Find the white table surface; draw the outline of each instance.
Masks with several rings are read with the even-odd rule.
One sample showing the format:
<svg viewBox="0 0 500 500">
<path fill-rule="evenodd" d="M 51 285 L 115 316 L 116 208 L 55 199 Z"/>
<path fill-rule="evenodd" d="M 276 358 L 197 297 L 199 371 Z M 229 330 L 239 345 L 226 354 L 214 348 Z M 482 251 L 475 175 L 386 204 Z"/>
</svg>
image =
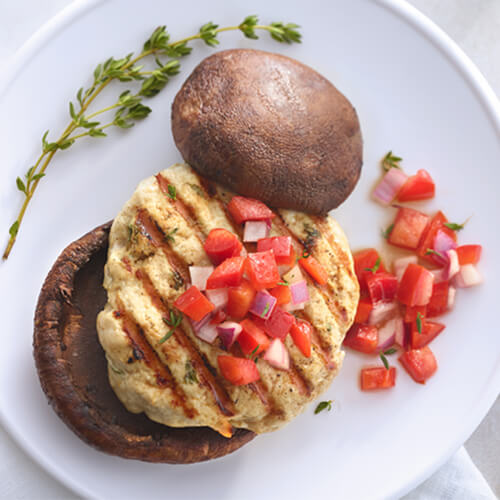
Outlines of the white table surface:
<svg viewBox="0 0 500 500">
<path fill-rule="evenodd" d="M 417 7 L 451 36 L 480 69 L 496 93 L 500 96 L 500 0 L 410 0 L 410 3 Z M 44 472 L 31 458 L 26 455 L 0 426 L 0 498 L 34 499 L 78 498 L 66 488 Z M 17 0 L 13 2 L 2 0 L 0 4 L 0 70 L 20 46 L 43 24 L 71 2 L 71 0 Z M 496 495 L 500 497 L 500 398 L 478 428 L 466 443 L 466 449 L 491 486 Z"/>
</svg>

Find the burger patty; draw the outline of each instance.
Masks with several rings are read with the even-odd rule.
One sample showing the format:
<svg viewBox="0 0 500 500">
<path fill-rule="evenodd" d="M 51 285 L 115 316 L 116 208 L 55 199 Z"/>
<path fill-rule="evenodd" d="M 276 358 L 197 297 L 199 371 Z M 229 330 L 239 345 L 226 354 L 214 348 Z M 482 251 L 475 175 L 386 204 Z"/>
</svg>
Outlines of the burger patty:
<svg viewBox="0 0 500 500">
<path fill-rule="evenodd" d="M 105 271 L 104 285 L 109 300 L 97 320 L 99 339 L 106 353 L 110 384 L 127 409 L 135 413 L 144 412 L 150 419 L 172 427 L 208 426 L 229 438 L 236 427 L 260 433 L 276 430 L 300 413 L 306 405 L 327 388 L 340 369 L 344 354 L 341 350 L 341 343 L 354 318 L 359 292 L 348 243 L 339 225 L 330 217 L 313 216 L 289 210 L 275 210 L 270 236 L 291 235 L 297 254 L 309 251 L 328 271 L 328 283 L 320 286 L 307 277 L 310 299 L 297 315 L 308 321 L 314 327 L 311 358 L 304 357 L 288 335 L 285 341 L 291 360 L 290 371 L 277 370 L 263 360 L 257 362 L 261 380 L 244 386 L 234 386 L 223 378 L 219 371 L 217 357 L 227 353 L 218 341 L 208 344 L 196 336 L 186 317 L 167 342 L 159 343 L 171 328 L 168 322 L 172 304 L 189 286 L 189 265 L 212 265 L 202 245 L 211 229 L 224 228 L 242 237 L 242 227 L 233 222 L 226 209 L 233 194 L 220 186 L 202 179 L 187 165 L 177 164 L 141 182 L 132 197 L 114 221 L 110 235 L 110 245 Z M 255 244 L 245 244 L 247 252 L 256 251 Z"/>
</svg>

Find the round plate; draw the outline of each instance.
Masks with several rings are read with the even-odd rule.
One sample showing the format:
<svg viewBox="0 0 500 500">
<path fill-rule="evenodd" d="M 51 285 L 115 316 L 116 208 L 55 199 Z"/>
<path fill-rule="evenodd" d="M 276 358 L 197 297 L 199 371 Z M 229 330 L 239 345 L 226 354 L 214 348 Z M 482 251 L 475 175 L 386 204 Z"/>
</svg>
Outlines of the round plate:
<svg viewBox="0 0 500 500">
<path fill-rule="evenodd" d="M 46 404 L 35 370 L 32 354 L 32 319 L 38 293 L 47 272 L 64 246 L 99 224 L 114 217 L 140 180 L 181 159 L 170 136 L 170 105 L 185 76 L 212 50 L 196 42 L 193 54 L 182 61 L 182 71 L 159 96 L 149 102 L 154 111 L 147 120 L 128 131 L 110 131 L 110 138 L 82 140 L 66 152 L 57 154 L 30 207 L 11 258 L 0 266 L 2 301 L 3 360 L 0 366 L 0 404 L 2 421 L 19 443 L 47 470 L 84 497 L 119 498 L 125 480 L 129 497 L 156 494 L 172 498 L 255 498 L 263 495 L 285 497 L 389 498 L 402 495 L 430 475 L 465 441 L 486 413 L 500 390 L 500 334 L 489 318 L 496 307 L 500 267 L 493 264 L 500 251 L 500 235 L 495 229 L 500 178 L 500 115 L 498 102 L 478 71 L 446 36 L 414 9 L 400 1 L 253 1 L 250 13 L 244 1 L 170 2 L 114 0 L 79 2 L 62 12 L 24 46 L 0 85 L 2 168 L 0 172 L 0 235 L 6 235 L 21 200 L 13 182 L 28 169 L 38 152 L 43 131 L 50 128 L 52 137 L 66 126 L 68 103 L 88 80 L 97 62 L 139 49 L 157 24 L 168 24 L 173 40 L 190 35 L 209 19 L 228 26 L 255 12 L 265 21 L 294 21 L 302 25 L 303 44 L 284 47 L 265 36 L 254 42 L 234 33 L 222 34 L 220 48 L 252 47 L 285 53 L 319 70 L 347 95 L 358 110 L 365 141 L 363 178 L 350 198 L 334 214 L 346 231 L 353 248 L 383 245 L 379 229 L 388 225 L 395 212 L 370 202 L 369 193 L 380 172 L 378 160 L 390 149 L 403 156 L 406 171 L 428 168 L 437 182 L 437 199 L 420 205 L 427 212 L 440 208 L 455 222 L 474 215 L 460 236 L 462 242 L 483 244 L 485 251 L 480 267 L 486 279 L 483 286 L 459 292 L 455 311 L 444 319 L 447 329 L 431 344 L 439 363 L 439 371 L 424 387 L 414 383 L 398 365 L 398 385 L 391 391 L 367 394 L 358 389 L 359 367 L 377 360 L 348 352 L 343 370 L 323 398 L 336 400 L 332 411 L 314 415 L 312 407 L 283 430 L 259 437 L 233 455 L 207 463 L 185 466 L 152 465 L 108 456 L 93 450 L 71 433 Z M 112 87 L 98 102 L 106 106 L 127 84 Z"/>
</svg>

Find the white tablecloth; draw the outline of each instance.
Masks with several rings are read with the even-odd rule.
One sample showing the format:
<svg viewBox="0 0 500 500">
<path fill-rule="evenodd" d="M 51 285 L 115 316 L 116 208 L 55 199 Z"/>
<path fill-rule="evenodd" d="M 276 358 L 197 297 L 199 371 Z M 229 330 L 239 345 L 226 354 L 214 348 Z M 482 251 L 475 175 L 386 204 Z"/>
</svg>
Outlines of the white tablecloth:
<svg viewBox="0 0 500 500">
<path fill-rule="evenodd" d="M 500 401 L 497 402 L 487 417 L 466 444 L 467 451 L 463 448 L 438 472 L 406 497 L 405 500 L 473 500 L 495 498 L 483 477 L 487 479 L 496 495 L 500 497 Z M 421 10 L 446 31 L 462 48 L 477 65 L 498 95 L 500 95 L 500 0 L 409 0 L 412 4 Z M 77 498 L 74 494 L 47 474 L 29 457 L 25 454 L 0 426 L 0 499 L 40 499 Z M 35 30 L 68 4 L 72 0 L 17 0 L 13 2 L 2 0 L 0 4 L 0 68 Z M 474 466 L 469 454 L 479 469 Z"/>
</svg>

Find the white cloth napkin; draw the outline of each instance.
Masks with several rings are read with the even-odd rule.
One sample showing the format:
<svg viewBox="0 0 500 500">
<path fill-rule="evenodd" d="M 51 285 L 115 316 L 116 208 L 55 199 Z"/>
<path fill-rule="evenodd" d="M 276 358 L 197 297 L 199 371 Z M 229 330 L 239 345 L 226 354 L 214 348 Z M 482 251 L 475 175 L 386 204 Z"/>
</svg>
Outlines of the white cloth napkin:
<svg viewBox="0 0 500 500">
<path fill-rule="evenodd" d="M 461 447 L 455 455 L 442 467 L 432 476 L 418 487 L 403 498 L 403 500 L 493 500 L 497 498 L 482 475 L 472 461 L 464 447 Z"/>
<path fill-rule="evenodd" d="M 0 499 L 5 500 L 15 499 L 20 500 L 38 500 L 77 499 L 78 497 L 49 476 L 26 455 L 12 440 L 0 425 Z M 463 446 L 439 471 L 401 500 L 495 500 L 496 497 L 481 474 L 476 467 Z"/>
</svg>

